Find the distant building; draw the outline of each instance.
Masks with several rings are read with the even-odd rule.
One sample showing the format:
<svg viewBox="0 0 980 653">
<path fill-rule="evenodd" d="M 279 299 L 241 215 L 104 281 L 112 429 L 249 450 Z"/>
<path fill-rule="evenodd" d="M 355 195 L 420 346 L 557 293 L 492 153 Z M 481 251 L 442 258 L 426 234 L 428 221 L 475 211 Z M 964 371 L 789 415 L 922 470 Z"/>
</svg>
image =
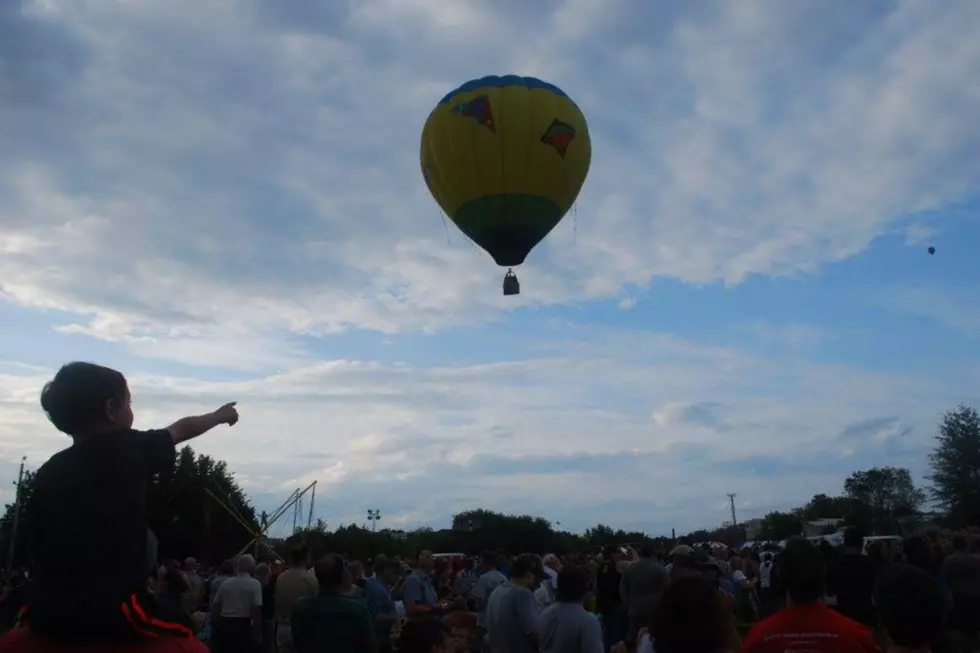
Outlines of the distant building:
<svg viewBox="0 0 980 653">
<path fill-rule="evenodd" d="M 834 533 L 844 522 L 844 518 L 822 518 L 822 519 L 807 521 L 803 523 L 803 535 L 806 537 L 817 537 Z"/>
<path fill-rule="evenodd" d="M 741 525 L 745 532 L 745 537 L 746 541 L 755 541 L 760 539 L 764 525 L 764 519 L 759 518 L 743 521 Z"/>
</svg>

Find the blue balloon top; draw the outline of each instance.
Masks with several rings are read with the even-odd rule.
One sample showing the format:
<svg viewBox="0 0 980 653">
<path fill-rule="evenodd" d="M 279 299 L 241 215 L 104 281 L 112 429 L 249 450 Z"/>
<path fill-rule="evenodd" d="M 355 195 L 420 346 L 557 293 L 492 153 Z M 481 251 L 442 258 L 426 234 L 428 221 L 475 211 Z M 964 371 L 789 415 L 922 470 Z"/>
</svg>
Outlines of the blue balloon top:
<svg viewBox="0 0 980 653">
<path fill-rule="evenodd" d="M 450 102 L 455 96 L 482 88 L 492 87 L 499 88 L 509 86 L 523 86 L 530 89 L 542 89 L 574 102 L 566 93 L 556 86 L 533 77 L 524 77 L 516 75 L 507 75 L 503 76 L 488 76 L 466 82 L 443 97 L 439 104 Z"/>
</svg>

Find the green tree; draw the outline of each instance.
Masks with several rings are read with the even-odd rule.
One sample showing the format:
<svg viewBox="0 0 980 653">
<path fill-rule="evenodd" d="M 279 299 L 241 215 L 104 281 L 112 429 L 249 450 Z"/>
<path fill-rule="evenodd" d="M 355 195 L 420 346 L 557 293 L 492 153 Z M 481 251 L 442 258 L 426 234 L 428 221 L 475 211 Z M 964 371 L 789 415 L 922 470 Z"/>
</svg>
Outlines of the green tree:
<svg viewBox="0 0 980 653">
<path fill-rule="evenodd" d="M 160 556 L 164 558 L 180 558 L 190 555 L 215 563 L 237 554 L 250 544 L 259 529 L 255 511 L 223 461 L 218 461 L 206 455 L 196 455 L 191 447 L 185 447 L 178 452 L 172 474 L 162 476 L 150 484 L 148 495 L 148 523 L 160 542 Z"/>
<path fill-rule="evenodd" d="M 829 496 L 823 493 L 814 495 L 808 503 L 796 510 L 803 521 L 810 521 L 825 518 L 842 518 L 847 526 L 857 526 L 863 530 L 871 528 L 871 516 L 868 507 L 863 503 L 850 496 Z"/>
<path fill-rule="evenodd" d="M 599 524 L 586 530 L 583 534 L 583 539 L 586 545 L 592 548 L 618 544 L 615 530 L 608 526 L 603 524 Z"/>
<path fill-rule="evenodd" d="M 487 549 L 511 552 L 536 551 L 551 550 L 556 540 L 556 535 L 549 522 L 543 518 L 527 515 L 508 515 L 484 509 L 477 509 L 460 512 L 453 517 L 452 527 L 449 533 L 434 541 L 443 551 L 448 549 L 465 553 L 475 553 Z"/>
<path fill-rule="evenodd" d="M 915 485 L 908 469 L 891 467 L 875 467 L 870 469 L 855 472 L 845 480 L 844 489 L 848 496 L 866 506 L 870 514 L 871 525 L 876 531 L 895 530 L 897 518 L 915 514 L 925 501 L 925 493 Z"/>
<path fill-rule="evenodd" d="M 938 504 L 948 511 L 952 519 L 957 523 L 976 525 L 980 519 L 980 416 L 972 407 L 960 406 L 955 410 L 946 413 L 938 429 L 935 450 L 929 455 L 932 474 L 929 478 L 932 482 L 931 494 Z"/>
<path fill-rule="evenodd" d="M 765 540 L 780 541 L 802 533 L 802 525 L 803 519 L 798 511 L 784 512 L 778 511 L 774 511 L 765 515 L 760 534 L 760 539 Z"/>
<path fill-rule="evenodd" d="M 19 489 L 21 502 L 21 508 L 18 520 L 13 565 L 18 566 L 29 563 L 30 546 L 29 537 L 31 514 L 30 508 L 36 473 L 32 470 L 26 470 Z M 15 504 L 6 504 L 2 525 L 0 525 L 0 566 L 6 565 L 13 536 L 14 524 Z"/>
</svg>

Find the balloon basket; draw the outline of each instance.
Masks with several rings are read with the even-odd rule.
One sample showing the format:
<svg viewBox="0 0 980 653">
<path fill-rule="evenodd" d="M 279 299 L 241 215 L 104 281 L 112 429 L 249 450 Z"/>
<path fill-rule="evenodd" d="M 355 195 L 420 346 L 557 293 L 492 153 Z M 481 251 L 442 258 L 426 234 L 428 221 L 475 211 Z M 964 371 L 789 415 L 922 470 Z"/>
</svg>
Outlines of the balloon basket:
<svg viewBox="0 0 980 653">
<path fill-rule="evenodd" d="M 517 277 L 512 270 L 508 270 L 503 280 L 503 295 L 505 296 L 520 295 L 520 284 Z"/>
</svg>

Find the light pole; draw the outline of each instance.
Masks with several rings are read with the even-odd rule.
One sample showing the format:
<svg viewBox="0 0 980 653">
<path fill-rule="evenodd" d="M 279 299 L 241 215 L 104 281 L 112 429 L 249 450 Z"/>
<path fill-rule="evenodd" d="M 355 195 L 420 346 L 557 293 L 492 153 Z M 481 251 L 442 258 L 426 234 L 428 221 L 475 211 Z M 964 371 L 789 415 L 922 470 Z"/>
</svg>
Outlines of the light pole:
<svg viewBox="0 0 980 653">
<path fill-rule="evenodd" d="M 377 523 L 381 518 L 380 510 L 376 509 L 367 509 L 367 518 L 369 522 L 371 522 L 372 527 L 372 532 L 376 532 Z"/>
</svg>

